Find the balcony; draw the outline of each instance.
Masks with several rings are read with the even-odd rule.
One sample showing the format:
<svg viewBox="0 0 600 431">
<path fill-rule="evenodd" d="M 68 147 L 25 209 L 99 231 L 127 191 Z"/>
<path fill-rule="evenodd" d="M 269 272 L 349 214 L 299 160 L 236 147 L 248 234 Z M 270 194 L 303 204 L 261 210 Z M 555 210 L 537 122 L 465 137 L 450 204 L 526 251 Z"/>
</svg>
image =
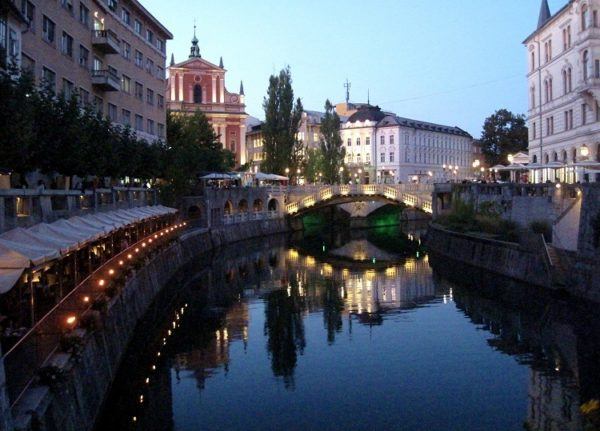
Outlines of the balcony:
<svg viewBox="0 0 600 431">
<path fill-rule="evenodd" d="M 120 80 L 118 76 L 114 71 L 110 70 L 92 70 L 91 73 L 92 81 L 92 85 L 100 90 L 105 91 L 120 91 Z"/>
<path fill-rule="evenodd" d="M 113 31 L 109 30 L 92 30 L 92 43 L 93 47 L 105 54 L 116 54 L 120 52 L 120 42 L 116 35 Z"/>
</svg>

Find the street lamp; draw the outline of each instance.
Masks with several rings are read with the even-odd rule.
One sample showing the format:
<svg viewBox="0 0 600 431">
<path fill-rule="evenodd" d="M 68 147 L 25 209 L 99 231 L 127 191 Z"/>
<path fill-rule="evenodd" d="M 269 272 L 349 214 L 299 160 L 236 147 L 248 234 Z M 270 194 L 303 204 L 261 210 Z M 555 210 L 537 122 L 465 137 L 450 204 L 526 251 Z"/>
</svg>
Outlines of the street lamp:
<svg viewBox="0 0 600 431">
<path fill-rule="evenodd" d="M 290 171 L 290 169 L 286 167 L 285 170 L 286 175 L 288 175 Z"/>
<path fill-rule="evenodd" d="M 589 150 L 587 146 L 585 145 L 583 145 L 580 150 L 580 153 L 582 157 L 587 158 L 589 155 Z"/>
</svg>

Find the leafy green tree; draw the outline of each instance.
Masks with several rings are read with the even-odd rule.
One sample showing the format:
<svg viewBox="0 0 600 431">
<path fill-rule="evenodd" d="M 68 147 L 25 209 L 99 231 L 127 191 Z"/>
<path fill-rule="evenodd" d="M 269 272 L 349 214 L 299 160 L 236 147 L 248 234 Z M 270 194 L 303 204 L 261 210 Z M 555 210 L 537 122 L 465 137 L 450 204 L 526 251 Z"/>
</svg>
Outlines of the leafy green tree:
<svg viewBox="0 0 600 431">
<path fill-rule="evenodd" d="M 164 177 L 170 184 L 174 198 L 176 199 L 192 191 L 199 174 L 210 171 L 215 172 L 223 172 L 232 168 L 234 163 L 234 157 L 231 152 L 223 148 L 207 118 L 201 111 L 197 111 L 192 115 L 184 115 L 168 112 L 167 117 L 167 143 L 165 148 L 164 169 Z"/>
<path fill-rule="evenodd" d="M 272 75 L 269 80 L 269 87 L 263 105 L 265 112 L 265 122 L 262 127 L 264 138 L 265 159 L 262 165 L 262 169 L 267 172 L 283 175 L 288 167 L 291 175 L 295 175 L 296 170 L 302 166 L 302 142 L 297 139 L 297 135 L 303 110 L 302 102 L 299 98 L 294 102 L 294 93 L 292 87 L 291 69 L 287 68 L 281 70 L 278 76 Z"/>
<path fill-rule="evenodd" d="M 481 137 L 482 151 L 485 156 L 487 163 L 491 166 L 501 163 L 508 163 L 508 155 L 527 150 L 528 146 L 528 130 L 526 126 L 524 115 L 517 115 L 505 109 L 500 109 L 485 120 Z"/>
<path fill-rule="evenodd" d="M 38 97 L 32 74 L 24 72 L 19 76 L 12 70 L 0 72 L 0 167 L 9 169 L 20 174 L 24 174 L 35 169 L 36 160 L 33 156 L 33 147 L 37 137 L 34 127 L 35 107 Z"/>
<path fill-rule="evenodd" d="M 318 174 L 323 172 L 324 162 L 322 152 L 320 148 L 310 148 L 306 150 L 306 154 L 304 160 L 304 174 L 307 181 L 312 182 L 317 182 L 319 178 Z"/>
<path fill-rule="evenodd" d="M 321 123 L 321 133 L 322 137 L 320 143 L 320 149 L 322 156 L 322 165 L 323 181 L 327 183 L 332 184 L 340 180 L 340 168 L 344 166 L 345 152 L 340 134 L 340 119 L 329 100 L 325 102 L 325 114 Z"/>
</svg>

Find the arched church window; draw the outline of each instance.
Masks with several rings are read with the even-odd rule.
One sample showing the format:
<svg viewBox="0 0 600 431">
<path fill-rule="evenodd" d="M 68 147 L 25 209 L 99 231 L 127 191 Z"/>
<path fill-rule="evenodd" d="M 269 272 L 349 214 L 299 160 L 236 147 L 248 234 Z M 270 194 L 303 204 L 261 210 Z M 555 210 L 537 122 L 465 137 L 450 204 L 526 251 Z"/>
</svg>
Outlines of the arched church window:
<svg viewBox="0 0 600 431">
<path fill-rule="evenodd" d="M 198 104 L 202 103 L 202 89 L 199 83 L 194 86 L 193 93 L 193 99 L 194 103 L 198 103 Z"/>
</svg>

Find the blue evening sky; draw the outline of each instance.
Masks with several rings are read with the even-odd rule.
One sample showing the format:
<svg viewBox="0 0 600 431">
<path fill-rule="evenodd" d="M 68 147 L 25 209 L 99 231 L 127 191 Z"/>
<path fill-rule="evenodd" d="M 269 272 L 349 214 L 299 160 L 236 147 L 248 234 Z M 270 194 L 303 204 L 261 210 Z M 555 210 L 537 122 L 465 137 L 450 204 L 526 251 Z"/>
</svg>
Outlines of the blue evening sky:
<svg viewBox="0 0 600 431">
<path fill-rule="evenodd" d="M 232 0 L 211 2 L 192 0 L 143 0 L 143 4 L 174 34 L 174 40 L 167 43 L 168 59 L 173 51 L 177 62 L 187 58 L 195 18 L 197 22 L 197 34 L 203 58 L 217 64 L 221 55 L 227 70 L 226 85 L 229 91 L 238 92 L 240 79 L 244 81 L 247 109 L 250 115 L 263 118 L 262 102 L 267 88 L 269 75 L 287 65 L 291 67 L 295 94 L 302 98 L 305 109 L 321 110 L 327 97 L 334 103 L 343 101 L 345 96 L 343 84 L 347 77 L 351 83 L 351 101 L 365 102 L 369 90 L 371 103 L 402 116 L 449 125 L 457 125 L 479 138 L 484 118 L 501 107 L 523 114 L 527 105 L 526 56 L 522 42 L 536 27 L 541 0 L 348 0 L 342 1 L 320 0 Z M 551 12 L 556 12 L 568 0 L 549 0 Z"/>
</svg>

